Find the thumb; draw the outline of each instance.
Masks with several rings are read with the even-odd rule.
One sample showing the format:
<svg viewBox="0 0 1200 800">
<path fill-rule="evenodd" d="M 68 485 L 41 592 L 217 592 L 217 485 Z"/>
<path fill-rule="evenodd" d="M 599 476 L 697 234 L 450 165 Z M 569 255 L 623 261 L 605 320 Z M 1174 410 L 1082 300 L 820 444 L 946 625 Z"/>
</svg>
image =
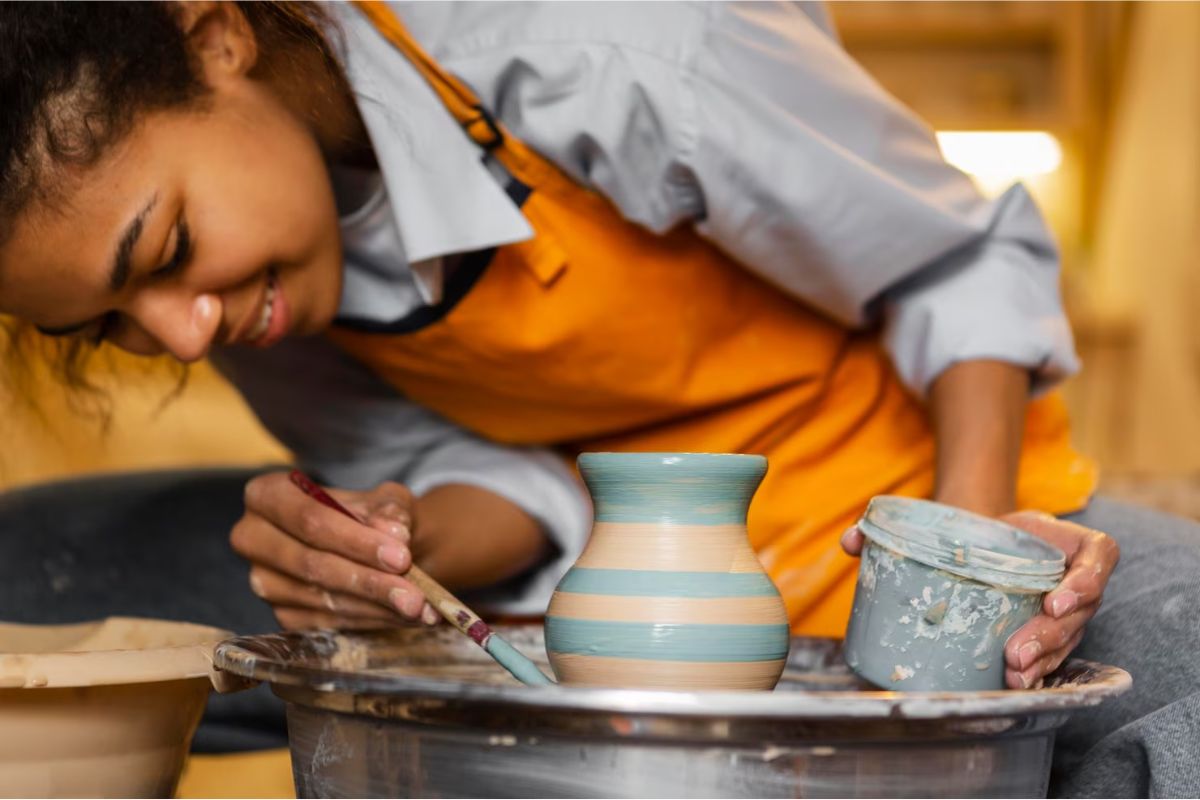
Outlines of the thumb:
<svg viewBox="0 0 1200 800">
<path fill-rule="evenodd" d="M 860 556 L 864 543 L 864 537 L 861 531 L 855 525 L 848 528 L 842 535 L 840 542 L 842 548 L 848 555 L 855 556 Z"/>
<path fill-rule="evenodd" d="M 411 540 L 412 516 L 411 495 L 406 488 L 398 485 L 385 484 L 369 495 L 366 504 L 366 519 L 368 525 L 406 543 Z"/>
</svg>

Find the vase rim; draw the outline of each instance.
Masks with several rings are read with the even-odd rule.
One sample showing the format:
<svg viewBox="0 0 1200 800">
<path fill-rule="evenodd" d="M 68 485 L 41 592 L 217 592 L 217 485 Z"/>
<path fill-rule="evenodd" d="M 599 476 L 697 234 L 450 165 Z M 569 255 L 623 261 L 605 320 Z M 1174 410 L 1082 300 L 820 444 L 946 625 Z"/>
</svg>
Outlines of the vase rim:
<svg viewBox="0 0 1200 800">
<path fill-rule="evenodd" d="M 580 453 L 577 460 L 605 460 L 658 461 L 668 464 L 686 460 L 690 461 L 709 460 L 743 460 L 749 462 L 766 462 L 765 456 L 754 454 L 731 453 L 693 452 L 683 451 L 679 452 L 659 451 L 649 452 L 589 451 Z"/>
</svg>

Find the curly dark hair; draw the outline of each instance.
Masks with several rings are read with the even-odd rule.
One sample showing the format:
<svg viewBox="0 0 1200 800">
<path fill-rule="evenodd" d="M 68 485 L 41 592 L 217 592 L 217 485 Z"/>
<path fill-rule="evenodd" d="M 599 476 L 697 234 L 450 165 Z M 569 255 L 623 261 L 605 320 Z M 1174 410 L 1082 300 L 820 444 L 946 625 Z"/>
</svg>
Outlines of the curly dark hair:
<svg viewBox="0 0 1200 800">
<path fill-rule="evenodd" d="M 11 235 L 17 219 L 34 203 L 52 202 L 60 189 L 62 168 L 91 166 L 130 130 L 140 114 L 204 103 L 207 90 L 178 19 L 178 5 L 173 2 L 0 2 L 0 162 L 0 245 Z M 339 86 L 345 78 L 327 34 L 332 29 L 330 19 L 319 4 L 299 2 L 238 2 L 258 41 L 260 58 L 254 69 L 260 77 L 305 61 L 323 67 Z M 38 336 L 25 323 L 10 319 L 2 323 L 9 336 L 9 373 L 28 363 L 28 348 L 41 348 L 57 374 L 69 387 L 90 388 L 83 371 L 92 345 L 76 338 L 56 340 Z"/>
</svg>

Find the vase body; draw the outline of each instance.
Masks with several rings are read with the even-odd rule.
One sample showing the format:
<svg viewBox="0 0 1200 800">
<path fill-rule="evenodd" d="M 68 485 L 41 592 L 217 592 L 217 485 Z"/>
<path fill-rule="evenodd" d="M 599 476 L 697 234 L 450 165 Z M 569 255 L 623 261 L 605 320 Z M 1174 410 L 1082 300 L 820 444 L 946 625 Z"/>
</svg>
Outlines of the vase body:
<svg viewBox="0 0 1200 800">
<path fill-rule="evenodd" d="M 784 668 L 790 632 L 782 598 L 756 557 L 747 537 L 746 516 L 751 499 L 766 471 L 766 458 L 744 455 L 649 453 L 584 453 L 577 462 L 593 499 L 595 519 L 586 550 L 558 585 L 547 611 L 545 635 L 549 659 L 560 684 L 661 689 L 773 689 Z"/>
</svg>

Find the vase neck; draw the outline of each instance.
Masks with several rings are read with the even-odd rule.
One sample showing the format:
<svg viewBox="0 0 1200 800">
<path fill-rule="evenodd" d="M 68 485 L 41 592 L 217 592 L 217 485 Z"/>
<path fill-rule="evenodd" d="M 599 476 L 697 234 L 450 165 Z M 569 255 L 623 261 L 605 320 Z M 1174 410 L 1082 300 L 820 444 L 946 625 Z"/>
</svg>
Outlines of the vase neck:
<svg viewBox="0 0 1200 800">
<path fill-rule="evenodd" d="M 641 523 L 671 523 L 685 525 L 745 525 L 747 513 L 753 495 L 765 471 L 765 460 L 757 457 L 707 455 L 657 456 L 653 454 L 590 454 L 580 459 L 580 468 L 593 500 L 596 522 Z"/>
</svg>

